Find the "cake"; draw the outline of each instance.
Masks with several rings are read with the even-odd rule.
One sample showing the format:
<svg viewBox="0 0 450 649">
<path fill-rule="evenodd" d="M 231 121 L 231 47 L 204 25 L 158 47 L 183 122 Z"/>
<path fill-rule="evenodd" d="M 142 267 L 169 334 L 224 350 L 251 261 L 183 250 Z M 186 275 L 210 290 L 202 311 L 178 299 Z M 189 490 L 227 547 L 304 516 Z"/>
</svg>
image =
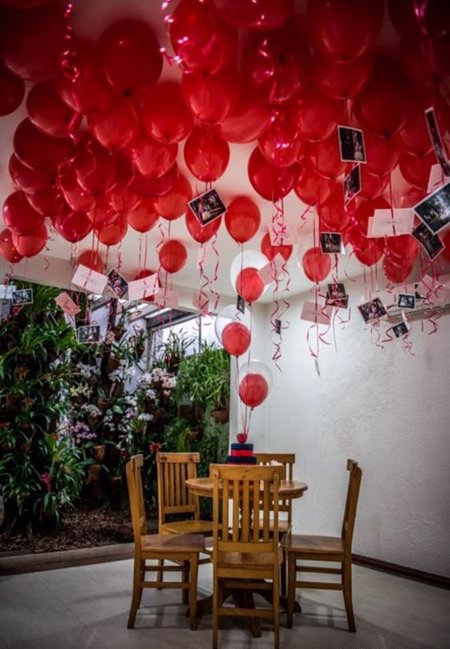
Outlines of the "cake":
<svg viewBox="0 0 450 649">
<path fill-rule="evenodd" d="M 254 454 L 254 448 L 253 444 L 249 443 L 231 443 L 231 450 L 230 454 L 227 458 L 226 462 L 227 464 L 244 465 L 253 465 L 257 463 L 257 460 Z"/>
</svg>

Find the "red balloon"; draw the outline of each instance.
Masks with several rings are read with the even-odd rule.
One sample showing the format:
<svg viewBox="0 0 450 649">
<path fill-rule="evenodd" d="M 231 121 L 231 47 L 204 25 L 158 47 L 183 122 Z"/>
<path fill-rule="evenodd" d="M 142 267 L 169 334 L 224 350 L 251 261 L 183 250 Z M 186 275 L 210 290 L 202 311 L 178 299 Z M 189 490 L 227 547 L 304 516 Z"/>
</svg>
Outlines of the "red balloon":
<svg viewBox="0 0 450 649">
<path fill-rule="evenodd" d="M 426 188 L 428 181 L 432 165 L 436 163 L 436 156 L 434 150 L 433 150 L 424 155 L 413 154 L 405 152 L 400 156 L 399 163 L 400 170 L 404 178 L 410 183 L 420 188 Z"/>
<path fill-rule="evenodd" d="M 302 265 L 306 276 L 313 282 L 318 283 L 324 280 L 330 272 L 332 264 L 330 255 L 323 253 L 319 247 L 312 247 L 305 252 L 302 258 Z"/>
<path fill-rule="evenodd" d="M 384 253 L 384 238 L 367 238 L 361 226 L 357 226 L 350 229 L 348 236 L 349 243 L 352 245 L 355 256 L 359 262 L 366 266 L 371 266 L 377 263 Z"/>
<path fill-rule="evenodd" d="M 65 23 L 63 8 L 56 5 L 51 4 L 41 7 L 28 9 L 25 11 L 9 12 L 7 16 L 7 28 L 2 31 L 2 51 L 5 65 L 14 73 L 23 79 L 37 81 L 51 78 L 55 76 L 59 69 L 59 61 L 64 48 Z"/>
<path fill-rule="evenodd" d="M 268 383 L 264 376 L 258 373 L 249 373 L 243 377 L 239 385 L 239 395 L 244 404 L 252 408 L 259 406 L 264 401 L 268 395 L 269 389 Z"/>
<path fill-rule="evenodd" d="M 358 94 L 367 84 L 374 67 L 374 56 L 370 53 L 355 60 L 341 62 L 332 60 L 318 56 L 314 57 L 312 69 L 312 78 L 321 92 L 328 97 L 332 99 L 345 99 L 352 98 Z"/>
<path fill-rule="evenodd" d="M 77 212 L 84 212 L 93 209 L 95 202 L 95 200 L 91 193 L 86 190 L 79 184 L 76 171 L 71 162 L 67 162 L 58 167 L 58 183 L 65 200 L 72 209 Z"/>
<path fill-rule="evenodd" d="M 287 167 L 276 167 L 268 162 L 257 146 L 250 156 L 248 164 L 248 173 L 251 184 L 257 193 L 264 198 L 270 201 L 275 201 L 284 197 L 290 192 L 297 182 L 300 174 L 301 169 L 300 165 L 296 163 Z"/>
<path fill-rule="evenodd" d="M 37 229 L 26 235 L 18 234 L 12 232 L 12 242 L 14 247 L 21 256 L 30 257 L 37 255 L 46 245 L 48 237 L 46 226 L 42 223 Z"/>
<path fill-rule="evenodd" d="M 398 137 L 385 138 L 371 133 L 369 130 L 364 133 L 364 140 L 366 152 L 367 163 L 364 165 L 369 172 L 379 176 L 384 176 L 392 171 L 397 165 L 400 154 L 400 150 Z"/>
<path fill-rule="evenodd" d="M 4 116 L 12 113 L 21 105 L 25 92 L 25 86 L 24 81 L 2 65 L 0 63 L 0 116 Z"/>
<path fill-rule="evenodd" d="M 127 220 L 129 225 L 135 230 L 142 233 L 148 232 L 157 223 L 159 216 L 155 209 L 154 202 L 151 200 L 145 198 L 141 198 L 137 206 L 127 212 Z"/>
<path fill-rule="evenodd" d="M 31 121 L 35 126 L 47 135 L 58 138 L 63 138 L 68 136 L 69 132 L 73 132 L 79 128 L 81 124 L 81 116 L 68 107 L 66 103 L 62 101 L 54 81 L 45 81 L 37 84 L 31 89 L 27 97 L 27 111 Z"/>
<path fill-rule="evenodd" d="M 228 143 L 222 136 L 217 128 L 199 126 L 194 128 L 185 143 L 184 152 L 184 157 L 188 168 L 193 175 L 201 181 L 210 182 L 217 180 L 225 171 L 228 165 L 230 156 L 230 149 Z"/>
<path fill-rule="evenodd" d="M 253 237 L 258 230 L 261 220 L 260 210 L 253 200 L 247 197 L 237 197 L 231 201 L 225 214 L 225 225 L 228 232 L 233 239 L 239 243 L 244 243 Z"/>
<path fill-rule="evenodd" d="M 73 65 L 77 72 L 77 76 L 67 76 L 62 73 L 58 76 L 57 83 L 58 90 L 63 101 L 75 111 L 87 115 L 92 115 L 105 110 L 111 105 L 116 96 L 112 89 L 106 81 L 100 71 L 100 64 L 97 51 L 91 45 L 83 44 L 77 46 L 74 56 Z"/>
<path fill-rule="evenodd" d="M 46 4 L 48 4 L 48 0 L 1 0 L 0 4 L 16 9 L 28 9 Z"/>
<path fill-rule="evenodd" d="M 203 74 L 198 72 L 184 73 L 181 86 L 184 98 L 191 111 L 195 117 L 204 122 L 211 124 L 216 124 L 223 121 L 229 114 L 237 101 L 239 93 L 239 85 L 236 81 L 237 77 L 237 72 L 233 69 L 225 69 L 216 74 Z"/>
<path fill-rule="evenodd" d="M 193 117 L 183 97 L 180 87 L 176 82 L 169 82 L 160 83 L 143 94 L 141 105 L 144 125 L 149 135 L 159 142 L 166 144 L 176 143 L 184 139 L 191 131 L 193 127 Z"/>
<path fill-rule="evenodd" d="M 10 263 L 14 264 L 20 262 L 23 257 L 15 248 L 12 241 L 12 235 L 11 231 L 7 228 L 6 228 L 0 232 L 0 254 L 4 259 Z"/>
<path fill-rule="evenodd" d="M 334 132 L 324 141 L 309 145 L 307 151 L 307 165 L 315 171 L 320 176 L 326 180 L 334 180 L 348 169 L 348 163 L 341 161 L 337 133 Z"/>
<path fill-rule="evenodd" d="M 175 180 L 171 189 L 167 194 L 155 199 L 154 206 L 157 213 L 164 218 L 168 220 L 173 220 L 179 218 L 187 209 L 187 204 L 192 198 L 192 188 L 190 182 L 183 174 L 179 173 Z"/>
<path fill-rule="evenodd" d="M 412 265 L 405 265 L 405 261 L 400 259 L 397 257 L 392 257 L 386 253 L 386 254 L 383 260 L 383 273 L 388 281 L 394 283 L 404 283 L 412 272 Z"/>
<path fill-rule="evenodd" d="M 341 186 L 336 186 L 333 191 L 327 199 L 316 207 L 319 218 L 320 227 L 321 231 L 341 232 L 347 226 L 349 219 L 349 213 L 344 206 L 344 198 L 343 191 Z"/>
<path fill-rule="evenodd" d="M 386 255 L 388 255 L 393 262 L 397 258 L 401 261 L 403 266 L 407 265 L 412 266 L 417 255 L 419 244 L 415 238 L 408 234 L 399 236 L 387 237 L 386 242 Z"/>
<path fill-rule="evenodd" d="M 450 31 L 440 37 L 432 40 L 429 46 L 429 58 L 435 80 L 444 84 L 446 79 L 450 76 Z"/>
<path fill-rule="evenodd" d="M 389 181 L 389 174 L 384 175 L 372 174 L 366 167 L 366 165 L 361 165 L 361 190 L 358 195 L 358 198 L 367 199 L 374 199 L 378 197 L 383 193 L 387 186 Z"/>
<path fill-rule="evenodd" d="M 99 40 L 98 46 L 104 74 L 115 90 L 128 97 L 157 82 L 161 74 L 163 62 L 158 43 L 152 31 L 146 22 L 125 19 L 114 23 L 103 32 Z"/>
<path fill-rule="evenodd" d="M 116 214 L 111 206 L 109 201 L 107 195 L 97 197 L 91 210 L 87 210 L 87 215 L 92 224 L 96 227 L 100 227 L 105 226 L 110 223 L 115 219 Z"/>
<path fill-rule="evenodd" d="M 411 89 L 408 81 L 394 61 L 381 58 L 377 60 L 373 74 L 367 86 L 354 100 L 353 109 L 355 116 L 362 126 L 381 136 L 389 137 L 396 133 L 404 124 L 408 115 L 411 103 Z"/>
<path fill-rule="evenodd" d="M 56 173 L 51 169 L 42 168 L 40 169 L 35 169 L 22 163 L 17 156 L 13 153 L 10 158 L 9 163 L 9 172 L 10 176 L 17 188 L 29 193 L 36 193 L 52 189 L 56 183 Z"/>
<path fill-rule="evenodd" d="M 299 131 L 300 136 L 304 139 L 311 142 L 320 142 L 331 136 L 336 129 L 336 125 L 344 123 L 344 113 L 343 104 L 325 97 L 317 90 L 313 88 L 309 88 L 306 92 L 302 93 L 295 97 L 289 105 L 289 108 L 292 121 Z"/>
<path fill-rule="evenodd" d="M 281 113 L 274 118 L 260 136 L 258 140 L 258 144 L 261 151 L 268 161 L 275 166 L 286 167 L 296 162 L 299 158 L 302 145 L 297 129 L 286 114 Z"/>
<path fill-rule="evenodd" d="M 406 208 L 413 207 L 420 202 L 426 197 L 426 188 L 418 188 L 413 186 L 409 186 L 400 196 L 399 205 L 400 208 Z"/>
<path fill-rule="evenodd" d="M 141 198 L 132 192 L 126 187 L 121 187 L 118 183 L 108 194 L 108 199 L 111 206 L 116 212 L 121 212 L 126 214 L 139 205 Z"/>
<path fill-rule="evenodd" d="M 212 73 L 218 72 L 228 66 L 234 58 L 237 48 L 237 31 L 222 22 L 210 12 L 205 5 L 197 0 L 181 0 L 171 17 L 169 25 L 169 31 L 172 45 L 177 55 L 182 61 L 184 67 L 189 69 Z"/>
<path fill-rule="evenodd" d="M 303 92 L 308 76 L 309 54 L 306 46 L 299 38 L 290 24 L 288 27 L 269 33 L 262 34 L 247 46 L 242 55 L 241 68 L 243 83 L 262 95 L 270 104 L 283 102 L 291 98 L 298 92 Z"/>
<path fill-rule="evenodd" d="M 449 6 L 447 0 L 431 0 L 420 5 L 422 17 L 420 23 L 420 29 L 424 31 L 428 36 L 434 39 L 450 31 L 450 17 Z M 413 0 L 388 0 L 388 7 L 389 15 L 394 26 L 401 34 L 413 34 L 418 33 L 419 27 L 419 23 L 415 11 L 415 4 Z"/>
<path fill-rule="evenodd" d="M 423 156 L 432 150 L 432 144 L 429 132 L 427 126 L 424 112 L 426 108 L 433 105 L 433 99 L 427 97 L 423 98 L 419 98 L 411 109 L 408 118 L 399 133 L 400 138 L 404 148 L 408 152 L 419 156 Z"/>
<path fill-rule="evenodd" d="M 67 241 L 74 243 L 78 242 L 85 238 L 92 230 L 92 224 L 88 217 L 83 213 L 72 211 L 67 211 L 59 215 L 54 221 L 54 226 L 57 232 Z"/>
<path fill-rule="evenodd" d="M 326 179 L 319 175 L 312 169 L 306 166 L 301 173 L 297 183 L 294 189 L 295 192 L 302 202 L 312 206 L 319 205 L 328 199 L 336 184 L 332 179 Z"/>
<path fill-rule="evenodd" d="M 225 21 L 238 28 L 255 29 L 273 29 L 284 24 L 294 11 L 294 0 L 277 0 L 277 3 L 272 0 L 242 0 L 238 3 L 234 0 L 211 0 L 217 14 Z"/>
<path fill-rule="evenodd" d="M 129 189 L 140 196 L 157 199 L 157 197 L 166 196 L 173 188 L 179 173 L 176 162 L 173 165 L 165 174 L 158 178 L 148 178 L 136 171 L 129 185 Z"/>
<path fill-rule="evenodd" d="M 285 261 L 288 261 L 292 254 L 293 249 L 293 245 L 278 245 L 274 246 L 271 244 L 270 237 L 269 233 L 266 233 L 261 241 L 261 252 L 267 257 L 269 261 L 273 260 L 277 254 L 281 255 Z"/>
<path fill-rule="evenodd" d="M 38 229 L 43 225 L 45 217 L 34 209 L 29 203 L 25 194 L 21 191 L 16 191 L 8 196 L 3 206 L 3 219 L 6 226 L 14 233 L 24 235 L 30 234 Z"/>
<path fill-rule="evenodd" d="M 176 159 L 178 151 L 178 146 L 176 143 L 168 144 L 163 144 L 144 134 L 140 138 L 134 141 L 130 146 L 133 161 L 136 167 L 143 176 L 157 178 L 165 174 L 172 166 Z"/>
<path fill-rule="evenodd" d="M 54 138 L 47 135 L 35 127 L 29 119 L 25 119 L 20 123 L 16 129 L 13 140 L 14 152 L 21 161 L 27 165 L 37 168 L 55 167 L 66 159 L 73 155 L 73 145 L 70 139 L 66 138 Z"/>
<path fill-rule="evenodd" d="M 252 303 L 260 298 L 264 290 L 264 284 L 261 279 L 257 269 L 252 267 L 242 269 L 237 276 L 235 283 L 235 287 L 238 294 L 247 302 L 251 304 Z"/>
<path fill-rule="evenodd" d="M 186 211 L 185 217 L 187 229 L 194 240 L 202 244 L 211 239 L 217 232 L 221 224 L 222 218 L 217 218 L 203 226 L 190 210 Z"/>
<path fill-rule="evenodd" d="M 384 199 L 378 196 L 377 198 L 370 200 L 359 201 L 353 215 L 358 226 L 366 237 L 368 229 L 368 222 L 369 218 L 374 216 L 375 209 L 390 209 L 391 207 L 389 203 Z"/>
<path fill-rule="evenodd" d="M 99 241 L 105 245 L 109 246 L 118 244 L 126 235 L 128 228 L 127 216 L 120 214 L 116 214 L 112 221 L 109 217 L 103 222 L 95 226 L 95 233 Z"/>
<path fill-rule="evenodd" d="M 316 50 L 328 58 L 340 61 L 347 61 L 359 58 L 368 52 L 374 45 L 383 22 L 384 10 L 384 0 L 373 0 L 369 3 L 358 0 L 309 0 L 307 8 L 307 25 L 311 43 Z"/>
<path fill-rule="evenodd" d="M 88 124 L 91 131 L 96 138 L 105 148 L 112 149 L 120 149 L 129 145 L 131 141 L 137 137 L 140 130 L 140 126 L 136 112 L 130 102 L 125 99 L 117 99 L 104 111 L 96 114 L 89 117 Z"/>
<path fill-rule="evenodd" d="M 46 191 L 32 194 L 27 194 L 27 200 L 34 209 L 45 217 L 49 217 L 53 218 L 60 214 L 67 206 L 62 194 L 55 188 Z"/>
<path fill-rule="evenodd" d="M 241 87 L 240 95 L 237 103 L 220 125 L 221 131 L 223 135 L 229 142 L 236 143 L 248 143 L 258 138 L 269 123 L 271 116 L 270 108 L 254 95 L 249 92 L 245 87 Z"/>
<path fill-rule="evenodd" d="M 102 195 L 109 190 L 112 189 L 117 182 L 117 175 L 116 161 L 109 151 L 102 146 L 94 139 L 88 137 L 79 143 L 73 164 L 75 168 L 77 180 L 83 189 L 97 195 Z"/>
<path fill-rule="evenodd" d="M 427 50 L 427 46 L 416 32 L 414 36 L 410 34 L 402 39 L 399 52 L 399 62 L 404 72 L 412 83 L 417 85 L 430 87 L 433 83 L 433 70 Z"/>
<path fill-rule="evenodd" d="M 249 330 L 243 323 L 237 322 L 231 322 L 226 324 L 222 332 L 222 344 L 225 349 L 230 355 L 238 357 L 245 353 L 249 348 L 251 341 L 251 335 Z"/>
<path fill-rule="evenodd" d="M 105 266 L 104 262 L 100 254 L 93 250 L 86 250 L 79 255 L 77 259 L 77 265 L 83 265 L 99 273 L 103 273 Z"/>
<path fill-rule="evenodd" d="M 185 246 L 180 241 L 173 239 L 168 239 L 161 247 L 159 251 L 159 258 L 162 268 L 169 273 L 175 273 L 181 270 L 187 262 L 187 251 Z"/>
</svg>

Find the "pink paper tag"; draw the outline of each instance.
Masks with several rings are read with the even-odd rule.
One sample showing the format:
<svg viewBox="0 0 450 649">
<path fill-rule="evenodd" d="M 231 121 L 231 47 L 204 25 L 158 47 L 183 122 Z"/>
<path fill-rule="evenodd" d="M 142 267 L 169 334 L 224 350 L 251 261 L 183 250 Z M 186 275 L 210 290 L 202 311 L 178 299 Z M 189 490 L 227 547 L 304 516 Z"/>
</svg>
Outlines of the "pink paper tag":
<svg viewBox="0 0 450 649">
<path fill-rule="evenodd" d="M 267 285 L 273 282 L 275 278 L 275 268 L 270 261 L 262 267 L 262 268 L 258 270 L 258 274 L 260 278 L 264 285 Z"/>
<path fill-rule="evenodd" d="M 427 190 L 427 194 L 433 193 L 435 191 L 443 185 L 449 180 L 449 177 L 444 175 L 443 171 L 440 164 L 434 164 L 431 168 L 428 183 Z"/>
<path fill-rule="evenodd" d="M 314 323 L 328 325 L 330 322 L 330 318 L 332 313 L 333 307 L 331 306 L 324 306 L 319 303 L 316 309 L 316 304 L 312 302 L 304 302 L 303 305 L 300 318 L 303 320 L 309 321 Z"/>
<path fill-rule="evenodd" d="M 413 228 L 414 220 L 414 213 L 412 209 L 408 208 L 397 208 L 393 210 L 394 218 L 392 218 L 392 212 L 388 209 L 376 209 L 373 217 L 369 217 L 367 236 L 373 238 L 388 236 L 397 236 L 411 233 Z"/>
<path fill-rule="evenodd" d="M 61 292 L 55 299 L 56 304 L 69 316 L 74 316 L 78 314 L 81 310 L 81 309 L 71 298 L 67 292 Z"/>
<path fill-rule="evenodd" d="M 178 296 L 176 291 L 160 289 L 155 295 L 155 302 L 159 307 L 164 308 L 172 308 L 178 306 Z"/>
<path fill-rule="evenodd" d="M 75 273 L 71 281 L 71 283 L 87 291 L 98 295 L 102 294 L 106 286 L 108 279 L 106 275 L 97 272 L 85 266 L 80 264 L 77 268 Z"/>
<path fill-rule="evenodd" d="M 136 280 L 128 282 L 128 297 L 129 301 L 134 301 L 149 297 L 155 294 L 158 290 L 158 277 L 157 272 L 153 274 L 148 276 L 141 279 Z"/>
</svg>

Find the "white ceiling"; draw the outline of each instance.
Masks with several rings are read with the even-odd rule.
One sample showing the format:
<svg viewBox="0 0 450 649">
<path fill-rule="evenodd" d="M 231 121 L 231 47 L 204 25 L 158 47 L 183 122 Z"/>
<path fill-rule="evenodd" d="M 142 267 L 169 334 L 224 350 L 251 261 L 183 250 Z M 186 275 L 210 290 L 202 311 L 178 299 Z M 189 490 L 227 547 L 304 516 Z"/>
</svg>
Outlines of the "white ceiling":
<svg viewBox="0 0 450 649">
<path fill-rule="evenodd" d="M 106 27 L 119 18 L 130 17 L 143 19 L 150 22 L 160 43 L 170 49 L 163 21 L 160 0 L 78 0 L 74 4 L 73 23 L 76 33 L 85 37 L 96 39 Z M 259 197 L 251 187 L 247 172 L 247 161 L 254 144 L 246 145 L 231 145 L 231 158 L 227 171 L 214 185 L 226 204 L 237 195 L 248 195 L 258 203 L 262 216 L 262 226 L 253 239 L 245 244 L 245 249 L 259 249 L 259 243 L 270 222 L 273 208 L 271 203 Z M 304 251 L 313 245 L 312 225 L 314 220 L 312 212 L 303 223 L 299 218 L 305 208 L 293 191 L 284 200 L 285 217 L 300 226 L 300 237 L 289 264 L 291 279 L 291 293 L 303 292 L 311 288 L 311 283 L 305 276 L 298 262 Z M 55 260 L 66 260 L 68 265 L 71 255 L 71 246 L 56 234 L 52 234 L 48 247 L 40 256 L 44 260 L 23 261 L 16 266 L 15 273 L 19 276 L 30 276 L 30 267 L 37 281 L 61 284 L 57 277 L 62 265 Z M 13 114 L 0 119 L 0 198 L 1 204 L 13 188 L 8 172 L 8 162 L 12 149 L 12 138 L 15 127 L 26 114 L 23 106 Z M 171 236 L 178 238 L 186 244 L 189 253 L 188 262 L 184 269 L 172 277 L 174 286 L 188 287 L 194 290 L 199 290 L 199 272 L 197 268 L 198 246 L 189 235 L 184 224 L 184 218 L 171 222 Z M 214 288 L 223 296 L 234 296 L 234 291 L 230 279 L 230 264 L 241 248 L 231 239 L 222 223 L 216 246 L 220 252 L 220 264 L 218 276 Z M 121 272 L 130 279 L 139 268 L 139 249 L 143 250 L 144 243 L 139 240 L 140 235 L 130 228 L 120 248 Z M 156 268 L 158 264 L 155 249 L 161 235 L 157 227 L 148 234 L 148 256 L 147 267 Z M 347 256 L 340 263 L 340 274 L 353 276 L 361 273 L 362 269 L 359 263 Z M 387 22 L 382 34 L 382 43 L 392 44 L 397 38 L 391 26 Z M 180 78 L 180 70 L 165 61 L 163 75 L 167 78 Z M 108 252 L 108 269 L 117 266 L 117 245 Z M 78 244 L 78 251 L 90 248 L 92 239 L 90 234 L 83 243 Z M 181 145 L 178 160 L 181 170 L 186 171 Z M 262 301 L 269 302 L 272 298 L 272 292 L 267 290 Z M 304 0 L 297 3 L 299 12 L 304 12 Z M 204 191 L 203 183 L 197 182 L 198 193 Z M 209 264 L 214 265 L 216 258 L 212 253 Z M 209 274 L 215 275 L 210 269 Z"/>
</svg>

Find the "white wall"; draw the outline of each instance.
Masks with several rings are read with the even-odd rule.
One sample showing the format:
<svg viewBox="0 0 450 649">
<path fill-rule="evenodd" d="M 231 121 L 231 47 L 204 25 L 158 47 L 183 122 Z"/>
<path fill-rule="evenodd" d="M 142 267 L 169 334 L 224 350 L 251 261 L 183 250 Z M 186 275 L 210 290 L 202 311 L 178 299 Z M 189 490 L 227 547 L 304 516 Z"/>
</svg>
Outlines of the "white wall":
<svg viewBox="0 0 450 649">
<path fill-rule="evenodd" d="M 289 310 L 290 327 L 284 333 L 280 374 L 271 361 L 273 349 L 270 343 L 269 308 L 257 308 L 252 354 L 268 361 L 274 373 L 274 384 L 268 400 L 255 411 L 250 439 L 260 451 L 296 452 L 295 478 L 307 483 L 309 487 L 303 498 L 294 502 L 294 523 L 296 532 L 334 534 L 340 532 L 347 482 L 346 459 L 350 457 L 360 462 L 363 474 L 353 551 L 357 553 L 440 575 L 450 575 L 450 415 L 449 411 L 450 315 L 445 315 L 439 320 L 437 334 L 427 335 L 431 327 L 425 320 L 423 334 L 420 321 L 414 323 L 412 336 L 414 356 L 405 352 L 398 341 L 387 343 L 382 350 L 375 345 L 357 310 L 353 309 L 351 322 L 341 331 L 336 327 L 337 353 L 333 346 L 320 345 L 320 378 L 317 374 L 305 339 L 309 324 L 299 320 L 301 300 L 297 299 Z M 363 293 L 362 285 L 353 285 L 353 305 Z"/>
</svg>

